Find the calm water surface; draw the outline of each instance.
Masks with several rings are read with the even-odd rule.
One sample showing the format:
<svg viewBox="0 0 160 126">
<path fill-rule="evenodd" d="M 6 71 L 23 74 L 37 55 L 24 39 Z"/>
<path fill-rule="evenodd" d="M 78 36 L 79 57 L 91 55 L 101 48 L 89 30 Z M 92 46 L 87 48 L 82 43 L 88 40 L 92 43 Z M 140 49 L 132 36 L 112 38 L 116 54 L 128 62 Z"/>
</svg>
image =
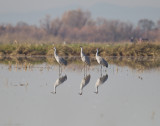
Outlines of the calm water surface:
<svg viewBox="0 0 160 126">
<path fill-rule="evenodd" d="M 60 76 L 58 65 L 50 65 L 46 63 L 38 64 L 26 69 L 21 67 L 16 67 L 16 65 L 8 66 L 10 65 L 0 64 L 0 126 L 62 126 L 66 125 L 67 126 L 117 126 L 160 126 L 160 69 L 158 68 L 143 70 L 132 69 L 126 66 L 119 66 L 110 64 L 108 69 L 104 68 L 101 70 L 99 65 L 91 66 L 90 70 L 84 73 L 83 65 L 73 64 L 69 64 L 64 70 L 64 67 Z M 89 83 L 80 91 L 80 85 L 85 82 Z M 96 84 L 97 82 L 104 83 L 99 85 L 98 89 L 98 93 L 96 93 Z M 57 83 L 61 81 L 61 85 Z M 78 94 L 82 91 L 82 95 Z M 55 92 L 55 86 L 56 88 L 56 95 Z"/>
</svg>

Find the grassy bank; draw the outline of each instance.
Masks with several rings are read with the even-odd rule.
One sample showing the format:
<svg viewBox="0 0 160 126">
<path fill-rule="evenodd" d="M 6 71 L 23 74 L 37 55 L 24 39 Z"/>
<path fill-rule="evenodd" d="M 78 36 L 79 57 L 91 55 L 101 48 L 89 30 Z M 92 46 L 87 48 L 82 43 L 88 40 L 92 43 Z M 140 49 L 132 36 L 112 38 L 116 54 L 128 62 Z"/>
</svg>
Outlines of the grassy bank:
<svg viewBox="0 0 160 126">
<path fill-rule="evenodd" d="M 134 57 L 141 56 L 160 56 L 160 43 L 143 43 L 139 44 L 125 43 L 120 43 L 116 44 L 110 43 L 112 44 L 100 43 L 86 43 L 88 44 L 81 43 L 75 44 L 71 43 L 73 44 L 58 44 L 54 45 L 57 49 L 57 53 L 62 56 L 79 56 L 80 54 L 80 47 L 81 45 L 84 49 L 85 54 L 91 56 L 95 56 L 96 50 L 96 48 L 99 48 L 99 54 L 102 56 L 136 56 Z M 26 56 L 35 55 L 39 55 L 52 56 L 53 54 L 53 45 L 47 44 L 0 44 L 0 55 L 3 56 L 7 55 L 8 56 L 17 56 L 21 55 Z"/>
<path fill-rule="evenodd" d="M 159 69 L 160 67 L 160 57 L 155 57 L 157 58 L 151 57 L 107 57 L 106 59 L 109 64 L 109 65 L 114 64 L 118 66 L 127 66 L 133 69 L 142 70 L 155 69 Z M 31 68 L 31 66 L 35 66 L 38 64 L 48 64 L 45 66 L 50 66 L 58 65 L 58 64 L 52 56 L 47 56 L 43 57 L 6 57 L 0 58 L 0 64 L 4 64 L 8 65 L 9 68 L 23 68 L 28 69 L 26 68 Z M 83 64 L 81 60 L 80 56 L 78 57 L 66 57 L 66 58 L 68 62 L 68 66 L 66 67 L 70 67 L 75 65 L 78 66 L 82 66 L 83 68 Z M 91 59 L 91 66 L 98 65 L 97 61 L 96 61 L 95 57 L 90 57 Z"/>
</svg>

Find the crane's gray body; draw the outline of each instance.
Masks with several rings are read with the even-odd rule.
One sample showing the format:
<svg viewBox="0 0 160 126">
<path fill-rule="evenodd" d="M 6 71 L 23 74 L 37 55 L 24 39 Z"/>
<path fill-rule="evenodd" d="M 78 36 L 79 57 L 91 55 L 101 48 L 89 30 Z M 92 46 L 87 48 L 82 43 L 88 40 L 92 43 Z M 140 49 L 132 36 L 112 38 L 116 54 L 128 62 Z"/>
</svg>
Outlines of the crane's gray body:
<svg viewBox="0 0 160 126">
<path fill-rule="evenodd" d="M 57 62 L 61 65 L 65 65 L 66 66 L 67 65 L 67 61 L 61 57 L 56 54 L 56 48 L 54 46 L 54 56 Z"/>
<path fill-rule="evenodd" d="M 81 58 L 83 62 L 90 66 L 90 61 L 89 57 L 84 54 L 83 51 L 82 46 L 81 49 Z"/>
<path fill-rule="evenodd" d="M 98 55 L 98 50 L 97 48 L 96 58 L 97 62 L 101 65 L 106 66 L 104 67 L 108 67 L 108 62 Z"/>
</svg>

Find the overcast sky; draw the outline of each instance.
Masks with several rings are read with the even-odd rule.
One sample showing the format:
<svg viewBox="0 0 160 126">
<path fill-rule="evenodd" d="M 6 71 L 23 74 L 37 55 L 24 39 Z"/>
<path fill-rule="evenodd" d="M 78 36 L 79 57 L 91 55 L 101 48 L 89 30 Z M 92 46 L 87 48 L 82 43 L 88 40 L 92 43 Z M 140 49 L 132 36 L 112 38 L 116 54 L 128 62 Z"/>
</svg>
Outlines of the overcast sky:
<svg viewBox="0 0 160 126">
<path fill-rule="evenodd" d="M 64 11 L 69 10 L 80 8 L 91 11 L 92 15 L 95 17 L 101 16 L 106 18 L 113 19 L 126 20 L 135 22 L 141 18 L 150 18 L 150 19 L 155 21 L 159 19 L 160 19 L 159 13 L 160 11 L 160 0 L 0 0 L 0 24 L 5 23 L 11 23 L 15 24 L 19 21 L 23 21 L 30 24 L 34 24 L 38 23 L 40 19 L 44 17 L 47 13 L 53 17 L 61 16 L 64 12 Z"/>
</svg>

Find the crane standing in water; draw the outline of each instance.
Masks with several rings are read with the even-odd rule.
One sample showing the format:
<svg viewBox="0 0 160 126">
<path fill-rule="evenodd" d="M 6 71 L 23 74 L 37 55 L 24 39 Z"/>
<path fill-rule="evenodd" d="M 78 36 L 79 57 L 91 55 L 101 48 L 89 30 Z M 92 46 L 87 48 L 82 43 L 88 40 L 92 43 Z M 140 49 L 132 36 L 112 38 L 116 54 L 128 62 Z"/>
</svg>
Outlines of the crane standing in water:
<svg viewBox="0 0 160 126">
<path fill-rule="evenodd" d="M 61 75 L 62 69 L 60 71 L 60 67 L 63 65 L 66 66 L 67 65 L 67 61 L 63 58 L 57 55 L 55 46 L 54 49 L 54 56 L 56 60 L 59 64 L 59 72 Z"/>
<path fill-rule="evenodd" d="M 84 54 L 83 52 L 83 48 L 81 47 L 80 46 L 81 50 L 81 54 L 80 52 L 81 56 L 81 58 L 84 63 L 84 72 L 85 70 L 85 64 L 89 66 L 90 66 L 90 61 L 89 57 Z M 87 68 L 86 69 L 87 71 Z"/>
<path fill-rule="evenodd" d="M 98 48 L 96 54 L 96 59 L 99 64 L 101 65 L 101 69 L 102 69 L 102 65 L 106 67 L 108 67 L 108 65 L 107 61 L 103 59 L 103 58 L 98 55 Z"/>
</svg>

